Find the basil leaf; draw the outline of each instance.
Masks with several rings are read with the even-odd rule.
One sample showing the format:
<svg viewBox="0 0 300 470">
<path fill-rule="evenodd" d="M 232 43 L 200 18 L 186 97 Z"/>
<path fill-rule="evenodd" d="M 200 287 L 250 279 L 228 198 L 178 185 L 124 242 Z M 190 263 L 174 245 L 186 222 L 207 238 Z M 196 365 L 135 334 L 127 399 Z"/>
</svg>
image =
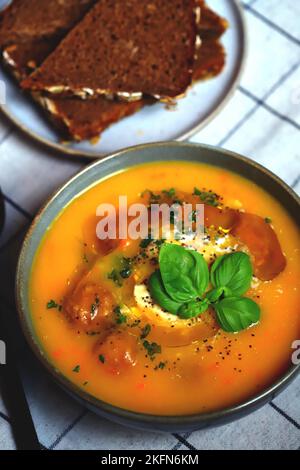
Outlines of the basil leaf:
<svg viewBox="0 0 300 470">
<path fill-rule="evenodd" d="M 154 301 L 167 311 L 175 315 L 176 315 L 178 311 L 181 306 L 181 304 L 174 301 L 170 298 L 165 289 L 161 277 L 160 272 L 156 270 L 151 276 L 149 280 L 149 291 Z"/>
<path fill-rule="evenodd" d="M 209 301 L 206 299 L 198 301 L 192 301 L 188 303 L 182 305 L 178 311 L 178 316 L 183 319 L 188 319 L 196 317 L 203 313 L 208 309 L 209 305 Z"/>
<path fill-rule="evenodd" d="M 214 306 L 218 321 L 223 330 L 230 332 L 238 332 L 247 328 L 256 323 L 260 320 L 260 308 L 256 302 L 251 299 L 244 297 L 245 298 L 237 297 L 229 297 L 217 302 Z"/>
<path fill-rule="evenodd" d="M 223 295 L 224 291 L 223 287 L 221 287 L 213 289 L 208 292 L 207 291 L 206 298 L 212 303 L 213 303 L 220 299 L 221 296 Z"/>
<path fill-rule="evenodd" d="M 159 258 L 159 262 L 162 280 L 166 291 L 171 298 L 177 302 L 184 303 L 194 299 L 202 295 L 205 291 L 208 285 L 209 277 L 208 268 L 201 254 L 187 249 L 179 245 L 166 243 L 161 248 Z"/>
<path fill-rule="evenodd" d="M 231 254 L 227 254 L 220 257 L 215 261 L 211 269 L 211 282 L 214 287 L 226 287 L 231 291 L 231 295 L 236 296 L 242 295 L 250 288 L 253 272 L 250 258 L 246 253 L 240 252 L 236 252 Z"/>
<path fill-rule="evenodd" d="M 188 250 L 189 252 L 193 257 L 195 261 L 196 267 L 195 265 L 195 269 L 191 274 L 191 278 L 194 284 L 197 289 L 198 295 L 200 297 L 203 295 L 207 288 L 209 283 L 209 273 L 208 266 L 204 258 L 201 254 L 196 251 Z"/>
</svg>

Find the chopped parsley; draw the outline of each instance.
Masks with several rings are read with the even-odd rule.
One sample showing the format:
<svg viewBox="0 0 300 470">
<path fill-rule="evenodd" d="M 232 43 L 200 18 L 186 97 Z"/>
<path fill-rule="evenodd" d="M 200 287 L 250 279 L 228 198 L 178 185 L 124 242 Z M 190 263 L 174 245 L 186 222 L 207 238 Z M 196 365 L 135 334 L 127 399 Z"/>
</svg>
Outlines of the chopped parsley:
<svg viewBox="0 0 300 470">
<path fill-rule="evenodd" d="M 218 198 L 217 194 L 214 193 L 209 191 L 202 191 L 195 187 L 194 190 L 193 195 L 199 196 L 202 202 L 212 206 L 217 207 L 219 203 L 218 202 Z"/>
<path fill-rule="evenodd" d="M 105 356 L 101 354 L 98 356 L 100 362 L 103 364 L 105 363 Z"/>
<path fill-rule="evenodd" d="M 116 322 L 117 324 L 121 324 L 126 323 L 127 319 L 126 315 L 123 314 L 120 306 L 116 306 L 114 309 L 114 312 L 116 316 Z"/>
<path fill-rule="evenodd" d="M 116 269 L 114 269 L 109 273 L 107 274 L 107 278 L 113 281 L 116 286 L 120 287 L 122 286 L 122 282 L 120 278 L 119 273 Z"/>
<path fill-rule="evenodd" d="M 151 243 L 153 241 L 151 237 L 149 236 L 148 238 L 144 239 L 141 240 L 140 244 L 140 248 L 144 249 L 148 247 Z"/>
<path fill-rule="evenodd" d="M 153 369 L 156 370 L 160 369 L 163 370 L 165 368 L 166 364 L 166 362 L 162 362 L 162 361 Z"/>
<path fill-rule="evenodd" d="M 130 258 L 122 257 L 119 262 L 119 268 L 117 269 L 115 268 L 107 275 L 108 279 L 112 280 L 118 287 L 121 287 L 123 284 L 122 280 L 130 277 L 132 273 L 132 267 L 133 259 Z"/>
<path fill-rule="evenodd" d="M 171 225 L 175 225 L 175 221 L 176 217 L 175 211 L 172 210 L 170 213 L 170 223 Z"/>
<path fill-rule="evenodd" d="M 271 224 L 272 223 L 272 219 L 268 217 L 267 217 L 264 219 L 267 224 Z"/>
<path fill-rule="evenodd" d="M 72 371 L 75 373 L 79 373 L 80 371 L 80 365 L 76 365 L 73 369 Z"/>
<path fill-rule="evenodd" d="M 170 188 L 169 190 L 163 190 L 162 193 L 171 198 L 173 198 L 175 196 L 176 192 L 174 188 Z"/>
<path fill-rule="evenodd" d="M 154 242 L 157 247 L 158 248 L 159 248 L 164 244 L 165 240 L 163 239 L 158 239 L 160 240 L 155 240 L 155 242 Z"/>
<path fill-rule="evenodd" d="M 132 273 L 132 264 L 133 260 L 130 258 L 123 257 L 121 260 L 121 269 L 119 272 L 120 276 L 124 279 L 126 279 L 130 277 Z"/>
<path fill-rule="evenodd" d="M 47 309 L 57 309 L 59 311 L 63 310 L 62 309 L 62 305 L 59 304 L 52 299 L 47 303 L 47 306 L 46 304 Z"/>
<path fill-rule="evenodd" d="M 149 334 L 151 331 L 151 326 L 150 324 L 146 324 L 145 327 L 142 328 L 140 337 L 141 339 L 145 339 Z"/>
<path fill-rule="evenodd" d="M 154 193 L 150 190 L 147 189 L 141 193 L 141 197 L 145 197 L 143 196 L 148 193 L 149 195 L 149 200 L 150 204 L 154 204 L 158 202 L 161 198 L 161 196 Z"/>
<path fill-rule="evenodd" d="M 197 218 L 197 212 L 198 214 L 197 210 L 193 210 L 189 215 L 189 218 L 191 222 L 196 222 Z"/>
<path fill-rule="evenodd" d="M 143 343 L 143 345 L 147 352 L 151 360 L 154 360 L 156 354 L 162 353 L 161 352 L 161 346 L 154 342 L 151 343 L 146 340 Z"/>
</svg>

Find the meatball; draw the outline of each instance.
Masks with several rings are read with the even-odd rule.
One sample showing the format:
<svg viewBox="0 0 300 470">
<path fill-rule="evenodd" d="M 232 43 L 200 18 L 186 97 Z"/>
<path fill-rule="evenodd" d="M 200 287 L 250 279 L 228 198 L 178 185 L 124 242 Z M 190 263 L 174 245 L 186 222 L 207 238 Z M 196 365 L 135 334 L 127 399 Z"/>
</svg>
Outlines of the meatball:
<svg viewBox="0 0 300 470">
<path fill-rule="evenodd" d="M 79 283 L 66 298 L 64 304 L 63 309 L 68 319 L 78 328 L 87 332 L 100 333 L 108 330 L 114 326 L 113 315 L 113 310 L 114 300 L 112 295 L 109 291 L 99 284 L 93 283 Z"/>
<path fill-rule="evenodd" d="M 99 340 L 94 347 L 94 352 L 98 361 L 105 369 L 108 372 L 115 375 L 119 375 L 123 372 L 136 365 L 138 348 L 137 338 L 125 332 L 115 331 L 109 335 L 102 341 Z"/>
</svg>

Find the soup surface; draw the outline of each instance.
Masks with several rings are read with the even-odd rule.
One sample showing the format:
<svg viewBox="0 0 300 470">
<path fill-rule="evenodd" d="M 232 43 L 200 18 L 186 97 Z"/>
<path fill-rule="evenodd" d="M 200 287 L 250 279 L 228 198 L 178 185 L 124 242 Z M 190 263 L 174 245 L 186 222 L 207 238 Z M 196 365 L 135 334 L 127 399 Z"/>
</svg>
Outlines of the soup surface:
<svg viewBox="0 0 300 470">
<path fill-rule="evenodd" d="M 171 162 L 139 165 L 100 182 L 76 198 L 66 207 L 48 230 L 36 255 L 32 270 L 30 294 L 31 311 L 37 335 L 48 358 L 70 381 L 90 394 L 116 406 L 134 411 L 161 415 L 190 414 L 215 410 L 239 403 L 271 384 L 291 364 L 292 342 L 300 337 L 300 298 L 299 285 L 300 271 L 299 234 L 295 225 L 284 209 L 262 189 L 233 173 L 207 165 L 184 162 Z M 187 308 L 178 310 L 183 314 L 170 313 L 151 296 L 151 276 L 154 271 L 163 274 L 162 246 L 173 245 L 201 253 L 209 270 L 218 257 L 238 252 L 251 261 L 254 274 L 246 291 L 238 296 L 252 300 L 251 308 L 241 321 L 242 325 L 235 327 L 240 312 L 218 312 L 217 303 L 227 296 L 235 301 L 237 294 L 223 288 L 218 294 L 219 300 L 214 304 L 208 302 L 202 313 L 195 315 L 194 302 L 200 308 L 207 293 L 213 290 L 212 281 L 203 287 L 206 293 L 195 294 Z M 163 239 L 100 241 L 96 235 L 97 218 L 96 209 L 101 202 L 119 206 L 118 195 L 127 195 L 129 203 L 164 201 L 168 203 L 204 202 L 205 235 L 200 243 L 196 240 Z M 173 299 L 183 292 L 183 284 L 180 280 L 178 289 L 173 290 Z M 179 260 L 175 255 L 174 266 Z"/>
</svg>

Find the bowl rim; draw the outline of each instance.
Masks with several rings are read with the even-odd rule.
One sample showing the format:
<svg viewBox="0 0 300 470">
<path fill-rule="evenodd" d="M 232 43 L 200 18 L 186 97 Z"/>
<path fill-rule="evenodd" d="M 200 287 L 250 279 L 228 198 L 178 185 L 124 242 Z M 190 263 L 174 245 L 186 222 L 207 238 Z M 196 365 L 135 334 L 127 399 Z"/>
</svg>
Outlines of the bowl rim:
<svg viewBox="0 0 300 470">
<path fill-rule="evenodd" d="M 23 241 L 17 264 L 15 286 L 15 296 L 19 320 L 24 335 L 32 351 L 57 383 L 75 398 L 82 400 L 87 408 L 96 409 L 99 413 L 115 421 L 122 420 L 135 426 L 147 424 L 159 428 L 159 426 L 179 426 L 216 425 L 220 422 L 228 422 L 247 414 L 273 399 L 281 391 L 300 373 L 300 365 L 290 365 L 284 373 L 277 379 L 258 393 L 239 403 L 211 412 L 182 415 L 160 415 L 137 412 L 116 406 L 95 397 L 75 384 L 51 363 L 34 337 L 34 332 L 29 326 L 30 311 L 26 311 L 21 297 L 23 269 L 24 261 L 27 255 L 28 243 L 38 224 L 41 220 L 45 211 L 60 195 L 65 190 L 93 168 L 102 165 L 111 160 L 122 158 L 123 154 L 138 152 L 144 149 L 171 148 L 180 147 L 184 149 L 192 147 L 200 151 L 206 149 L 220 154 L 224 157 L 229 156 L 263 173 L 291 196 L 300 208 L 300 199 L 293 189 L 272 172 L 255 161 L 229 150 L 205 144 L 171 141 L 138 145 L 121 150 L 88 165 L 72 177 L 52 194 L 37 213 L 30 226 Z M 134 163 L 125 168 L 130 168 L 137 165 Z M 163 157 L 158 161 L 165 161 Z"/>
</svg>

